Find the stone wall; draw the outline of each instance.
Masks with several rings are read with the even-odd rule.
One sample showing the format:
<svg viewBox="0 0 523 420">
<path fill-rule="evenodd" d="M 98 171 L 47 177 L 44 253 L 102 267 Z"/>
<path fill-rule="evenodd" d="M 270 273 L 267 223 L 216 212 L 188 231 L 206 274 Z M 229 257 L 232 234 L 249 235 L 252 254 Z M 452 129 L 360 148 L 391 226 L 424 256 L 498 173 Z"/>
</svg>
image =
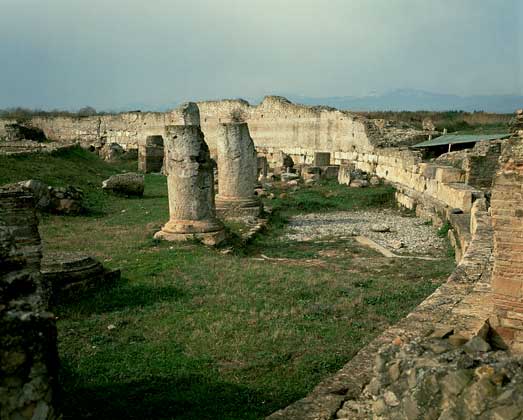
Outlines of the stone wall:
<svg viewBox="0 0 523 420">
<path fill-rule="evenodd" d="M 48 139 L 60 142 L 79 142 L 83 144 L 116 143 L 120 145 L 125 149 L 135 149 L 150 135 L 162 135 L 166 125 L 175 124 L 183 124 L 180 113 L 174 111 L 165 113 L 137 112 L 124 113 L 113 115 L 107 115 L 84 117 L 34 117 L 31 121 L 31 125 L 42 129 Z M 5 136 L 5 126 L 12 122 L 12 120 L 0 120 L 0 137 Z"/>
<path fill-rule="evenodd" d="M 344 111 L 340 111 L 333 108 L 296 105 L 281 97 L 270 96 L 266 98 L 256 107 L 243 100 L 229 100 L 200 102 L 201 126 L 211 151 L 215 149 L 218 124 L 229 122 L 248 122 L 252 137 L 257 147 L 274 147 L 282 149 L 293 149 L 298 145 L 309 154 L 320 151 L 330 152 L 337 151 L 366 150 L 382 144 L 394 145 L 413 142 L 426 137 L 424 133 L 411 127 L 399 126 L 380 120 L 369 120 Z M 183 124 L 182 116 L 178 110 L 164 113 L 135 112 L 87 117 L 35 117 L 30 122 L 32 126 L 42 129 L 47 138 L 62 142 L 79 141 L 85 143 L 96 143 L 103 142 L 120 144 L 124 149 L 135 148 L 149 135 L 161 135 L 166 125 Z M 0 120 L 0 137 L 4 137 L 6 133 L 5 126 L 13 120 Z"/>
<path fill-rule="evenodd" d="M 496 313 L 492 318 L 491 323 L 505 344 L 518 353 L 523 353 L 523 111 L 519 111 L 514 126 L 514 134 L 503 157 L 503 163 L 495 179 L 491 202 L 494 231 L 494 243 L 495 261 L 493 279 L 493 290 Z"/>
<path fill-rule="evenodd" d="M 40 272 L 41 251 L 33 200 L 23 190 L 0 190 L 0 419 L 55 419 L 59 417 L 56 411 L 56 390 L 58 375 L 57 335 L 54 316 L 46 310 L 47 302 Z"/>
</svg>

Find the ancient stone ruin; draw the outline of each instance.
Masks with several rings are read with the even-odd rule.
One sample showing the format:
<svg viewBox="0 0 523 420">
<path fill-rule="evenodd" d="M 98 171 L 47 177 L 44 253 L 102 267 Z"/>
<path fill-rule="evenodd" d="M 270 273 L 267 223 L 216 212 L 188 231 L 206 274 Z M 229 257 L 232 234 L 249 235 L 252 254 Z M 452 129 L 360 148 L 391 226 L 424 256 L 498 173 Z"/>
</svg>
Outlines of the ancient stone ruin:
<svg viewBox="0 0 523 420">
<path fill-rule="evenodd" d="M 505 346 L 509 347 L 514 352 L 523 353 L 523 110 L 518 110 L 513 125 L 513 136 L 502 157 L 502 165 L 495 178 L 491 201 L 492 219 L 494 230 L 494 249 L 495 257 L 493 277 L 493 291 L 495 312 L 489 321 Z"/>
<path fill-rule="evenodd" d="M 160 135 L 155 135 L 153 136 L 149 136 L 145 139 L 145 143 L 140 145 L 138 149 L 138 170 L 145 173 L 155 172 L 160 173 L 164 163 L 164 146 L 163 137 Z"/>
<path fill-rule="evenodd" d="M 170 219 L 154 237 L 171 241 L 196 239 L 208 244 L 218 244 L 225 238 L 224 227 L 217 217 L 258 216 L 261 207 L 253 192 L 257 181 L 264 183 L 280 178 L 287 187 L 332 178 L 350 187 L 364 188 L 384 182 L 394 186 L 396 202 L 435 227 L 448 226 L 448 238 L 455 249 L 457 268 L 447 281 L 409 315 L 368 344 L 337 374 L 318 385 L 308 396 L 270 417 L 274 419 L 361 418 L 469 418 L 474 415 L 489 418 L 517 418 L 521 415 L 520 398 L 506 398 L 506 392 L 519 394 L 523 380 L 520 363 L 512 356 L 523 352 L 523 111 L 517 111 L 512 127 L 512 139 L 480 142 L 468 150 L 447 153 L 430 160 L 410 145 L 435 133 L 433 124 L 425 122 L 422 131 L 406 124 L 364 118 L 346 111 L 296 105 L 280 97 L 268 97 L 255 107 L 241 100 L 188 103 L 168 113 L 129 113 L 72 119 L 32 119 L 31 126 L 38 127 L 49 137 L 64 143 L 76 141 L 80 132 L 85 141 L 119 144 L 123 150 L 138 148 L 141 172 L 159 172 L 163 166 L 167 176 Z M 34 322 L 34 331 L 46 328 L 52 338 L 52 316 L 36 315 L 48 292 L 40 274 L 40 246 L 33 213 L 23 193 L 8 192 L 1 195 L 0 210 L 5 226 L 0 226 L 2 267 L 2 337 L 11 337 L 21 351 L 7 352 L 1 369 L 8 377 L 24 377 L 8 389 L 11 396 L 1 409 L 10 415 L 18 410 L 42 410 L 52 419 L 52 393 L 19 399 L 24 392 L 19 385 L 34 379 L 22 375 L 30 360 L 16 354 L 30 351 L 45 373 L 45 385 L 55 376 L 53 343 L 29 334 L 31 341 L 16 335 L 15 323 Z M 218 196 L 214 189 L 214 166 L 210 149 L 218 162 Z M 86 270 L 101 271 L 93 261 L 81 261 Z M 11 121 L 0 122 L 0 135 L 9 133 Z M 140 178 L 139 194 L 143 193 L 143 176 L 134 174 L 132 180 Z M 23 315 L 19 302 L 30 302 L 24 307 L 32 315 Z M 52 264 L 44 272 L 53 275 Z M 30 222 L 20 223 L 21 216 Z"/>
<path fill-rule="evenodd" d="M 41 250 L 33 199 L 23 189 L 0 190 L 0 419 L 57 419 L 56 403 L 58 371 L 57 335 L 54 315 L 46 311 L 48 297 L 47 288 L 40 273 Z"/>
<path fill-rule="evenodd" d="M 43 257 L 41 267 L 41 272 L 44 280 L 49 289 L 50 301 L 50 305 L 71 301 L 85 295 L 85 294 L 113 284 L 120 279 L 120 270 L 108 270 L 96 259 L 88 255 L 76 252 L 47 252 Z"/>
<path fill-rule="evenodd" d="M 155 236 L 155 238 L 176 241 L 191 239 L 197 239 L 207 244 L 215 245 L 225 239 L 225 232 L 222 224 L 216 217 L 214 190 L 213 162 L 210 157 L 209 150 L 200 127 L 196 125 L 181 125 L 177 126 L 166 126 L 165 131 L 165 144 L 166 150 L 165 163 L 168 175 L 168 186 L 170 219 Z"/>
<path fill-rule="evenodd" d="M 113 193 L 118 194 L 132 196 L 142 196 L 144 192 L 145 187 L 143 174 L 129 172 L 129 173 L 120 174 L 114 175 L 109 178 L 102 183 L 102 188 Z"/>
<path fill-rule="evenodd" d="M 193 102 L 186 102 L 178 107 L 175 112 L 178 112 L 181 116 L 183 125 L 191 125 L 200 126 L 200 112 L 199 108 L 197 104 Z"/>
<path fill-rule="evenodd" d="M 261 203 L 254 193 L 254 189 L 257 182 L 258 162 L 253 141 L 250 136 L 247 123 L 227 123 L 221 125 L 220 132 L 217 142 L 218 166 L 218 178 L 219 192 L 216 198 L 216 207 L 218 215 L 225 217 L 234 217 L 251 216 L 256 217 L 260 214 Z"/>
</svg>

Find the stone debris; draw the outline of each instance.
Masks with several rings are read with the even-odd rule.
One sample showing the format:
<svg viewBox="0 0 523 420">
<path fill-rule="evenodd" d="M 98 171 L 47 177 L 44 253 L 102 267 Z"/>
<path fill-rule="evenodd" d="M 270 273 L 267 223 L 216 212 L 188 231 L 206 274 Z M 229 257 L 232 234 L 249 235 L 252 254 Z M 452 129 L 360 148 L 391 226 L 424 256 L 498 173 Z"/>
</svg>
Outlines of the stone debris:
<svg viewBox="0 0 523 420">
<path fill-rule="evenodd" d="M 48 252 L 43 255 L 41 270 L 44 280 L 50 289 L 50 301 L 54 304 L 60 303 L 72 300 L 82 296 L 86 293 L 90 292 L 104 286 L 110 285 L 119 280 L 120 276 L 120 270 L 106 270 L 101 263 L 91 256 L 76 252 Z"/>
<path fill-rule="evenodd" d="M 144 178 L 143 174 L 129 172 L 127 173 L 114 175 L 107 179 L 103 181 L 102 186 L 103 189 L 113 192 L 113 193 L 131 196 L 142 196 L 144 192 Z"/>
<path fill-rule="evenodd" d="M 285 182 L 287 182 L 293 180 L 298 180 L 300 177 L 300 175 L 295 173 L 290 172 L 286 172 L 281 174 L 281 180 Z"/>
<path fill-rule="evenodd" d="M 351 179 L 349 186 L 352 188 L 364 188 L 369 186 L 369 182 L 367 180 L 359 179 L 353 179 L 352 181 Z"/>
<path fill-rule="evenodd" d="M 23 181 L 17 183 L 20 187 L 29 192 L 33 195 L 35 201 L 35 205 L 37 209 L 42 210 L 46 210 L 50 207 L 51 203 L 51 198 L 50 187 L 46 184 L 38 180 L 32 179 L 31 180 Z"/>
<path fill-rule="evenodd" d="M 79 214 L 85 211 L 83 204 L 83 199 L 84 195 L 82 190 L 73 186 L 69 186 L 65 187 L 50 187 L 50 194 L 51 198 L 50 205 L 47 210 L 52 213 L 60 214 L 75 215 Z"/>
<path fill-rule="evenodd" d="M 52 187 L 38 180 L 33 180 L 24 181 L 13 184 L 6 185 L 2 188 L 20 188 L 30 194 L 34 197 L 36 209 L 45 212 L 57 214 L 76 215 L 84 212 L 83 199 L 84 195 L 82 190 L 73 186 L 61 187 Z"/>
<path fill-rule="evenodd" d="M 377 210 L 345 212 L 316 213 L 291 217 L 285 237 L 291 240 L 298 241 L 317 240 L 327 237 L 337 237 L 366 236 L 380 245 L 397 253 L 403 254 L 427 255 L 432 257 L 440 255 L 446 249 L 445 240 L 439 237 L 435 228 L 424 223 L 416 218 L 403 216 L 397 211 L 389 209 Z M 380 220 L 379 225 L 374 221 Z"/>
<path fill-rule="evenodd" d="M 390 228 L 388 225 L 384 224 L 379 224 L 372 224 L 370 227 L 370 229 L 374 232 L 382 233 L 386 232 L 390 232 Z"/>
<path fill-rule="evenodd" d="M 463 346 L 453 346 L 444 338 L 421 338 L 402 345 L 389 345 L 381 349 L 376 357 L 372 379 L 365 388 L 359 398 L 346 401 L 337 413 L 335 418 L 366 419 L 372 418 L 413 420 L 430 418 L 439 419 L 520 419 L 523 413 L 523 358 L 515 358 L 502 351 L 492 351 L 489 346 L 481 337 L 475 336 Z M 472 354 L 467 350 L 472 347 L 476 349 Z"/>
</svg>

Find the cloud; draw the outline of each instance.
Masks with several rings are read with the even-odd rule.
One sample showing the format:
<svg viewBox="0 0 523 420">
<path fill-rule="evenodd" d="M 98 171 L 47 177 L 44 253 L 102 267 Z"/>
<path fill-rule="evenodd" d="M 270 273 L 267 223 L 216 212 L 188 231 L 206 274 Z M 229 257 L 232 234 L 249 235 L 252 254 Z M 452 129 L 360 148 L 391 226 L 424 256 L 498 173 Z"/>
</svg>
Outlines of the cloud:
<svg viewBox="0 0 523 420">
<path fill-rule="evenodd" d="M 355 95 L 398 88 L 412 88 L 459 94 L 492 93 L 515 93 L 522 90 L 521 19 L 522 3 L 516 0 L 497 1 L 492 0 L 331 0 L 324 2 L 313 0 L 194 0 L 190 1 L 170 0 L 91 0 L 87 2 L 74 0 L 4 0 L 0 22 L 0 52 L 4 61 L 0 70 L 1 107 L 16 105 L 76 108 L 89 104 L 99 108 L 114 108 L 134 103 L 159 104 L 180 100 L 231 97 L 255 97 L 270 93 L 291 93 L 312 96 Z"/>
</svg>

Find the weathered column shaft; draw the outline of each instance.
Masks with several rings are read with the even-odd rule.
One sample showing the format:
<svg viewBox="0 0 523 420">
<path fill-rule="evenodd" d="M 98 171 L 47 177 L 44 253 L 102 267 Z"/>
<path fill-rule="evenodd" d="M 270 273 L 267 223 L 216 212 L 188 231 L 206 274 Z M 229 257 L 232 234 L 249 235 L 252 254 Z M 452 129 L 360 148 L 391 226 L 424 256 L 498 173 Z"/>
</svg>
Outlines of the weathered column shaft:
<svg viewBox="0 0 523 420">
<path fill-rule="evenodd" d="M 168 185 L 170 220 L 155 237 L 170 240 L 179 240 L 188 239 L 187 235 L 212 233 L 217 232 L 223 233 L 223 227 L 216 217 L 214 193 L 213 162 L 210 158 L 209 150 L 200 127 L 194 125 L 186 126 L 167 126 L 165 130 L 165 163 L 168 175 Z"/>
<path fill-rule="evenodd" d="M 252 209 L 249 215 L 258 215 L 260 211 L 260 203 L 253 193 L 257 180 L 257 170 L 258 166 L 256 152 L 253 141 L 250 135 L 247 123 L 228 123 L 219 125 L 217 139 L 218 163 L 218 177 L 219 193 L 217 197 L 217 209 L 220 215 L 223 209 L 227 209 L 229 216 L 244 216 L 246 207 Z"/>
</svg>

